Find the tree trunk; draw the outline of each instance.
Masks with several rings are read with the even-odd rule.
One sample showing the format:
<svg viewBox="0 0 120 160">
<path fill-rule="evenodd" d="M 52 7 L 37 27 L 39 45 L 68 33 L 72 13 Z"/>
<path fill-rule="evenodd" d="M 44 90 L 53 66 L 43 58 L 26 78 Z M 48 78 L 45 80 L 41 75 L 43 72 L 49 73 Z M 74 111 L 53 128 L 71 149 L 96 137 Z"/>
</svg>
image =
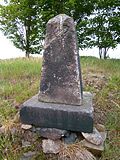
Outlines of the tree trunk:
<svg viewBox="0 0 120 160">
<path fill-rule="evenodd" d="M 29 58 L 30 50 L 30 29 L 31 17 L 29 16 L 27 21 L 26 19 L 26 57 Z"/>
<path fill-rule="evenodd" d="M 25 24 L 26 28 L 25 26 L 26 32 L 26 57 L 29 58 L 29 54 L 31 53 L 30 45 L 30 41 L 31 27 L 31 16 L 29 13 L 28 16 L 25 22 Z M 28 1 L 28 5 L 30 9 L 32 6 L 31 5 L 31 1 Z M 27 11 L 31 13 L 29 10 Z"/>
<path fill-rule="evenodd" d="M 99 56 L 101 60 L 102 58 L 102 48 L 99 48 Z"/>
<path fill-rule="evenodd" d="M 29 58 L 29 53 L 26 49 L 26 58 Z"/>
<path fill-rule="evenodd" d="M 103 57 L 103 59 L 107 59 L 106 55 L 107 53 L 106 52 L 106 48 L 104 48 Z"/>
<path fill-rule="evenodd" d="M 30 49 L 29 36 L 29 32 L 30 31 L 26 30 L 26 57 L 29 58 Z M 28 28 L 29 28 L 29 27 L 28 26 Z"/>
<path fill-rule="evenodd" d="M 108 58 L 107 53 L 109 48 L 104 48 L 104 52 L 103 55 L 104 59 L 107 59 Z"/>
<path fill-rule="evenodd" d="M 99 46 L 99 55 L 100 59 L 107 59 L 108 58 L 107 53 L 109 48 L 100 48 Z"/>
</svg>

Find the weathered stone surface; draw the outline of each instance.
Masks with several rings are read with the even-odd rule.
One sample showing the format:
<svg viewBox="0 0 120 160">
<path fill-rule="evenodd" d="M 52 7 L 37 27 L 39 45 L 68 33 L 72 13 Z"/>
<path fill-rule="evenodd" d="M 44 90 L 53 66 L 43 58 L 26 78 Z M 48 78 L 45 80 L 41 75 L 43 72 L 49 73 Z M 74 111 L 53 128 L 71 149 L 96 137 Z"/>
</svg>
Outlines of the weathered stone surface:
<svg viewBox="0 0 120 160">
<path fill-rule="evenodd" d="M 27 130 L 31 129 L 32 127 L 32 125 L 24 124 L 22 124 L 21 127 L 22 129 Z"/>
<path fill-rule="evenodd" d="M 3 127 L 0 127 L 0 134 L 4 134 L 6 130 L 5 126 L 1 126 Z"/>
<path fill-rule="evenodd" d="M 77 137 L 76 133 L 70 133 L 69 136 L 63 138 L 64 143 L 67 144 L 72 144 L 76 141 Z"/>
<path fill-rule="evenodd" d="M 76 35 L 74 22 L 72 18 L 64 14 L 61 14 L 49 20 L 47 24 L 47 29 L 45 41 L 43 59 L 43 63 L 41 79 L 39 98 L 39 101 L 44 102 L 48 102 L 65 104 L 76 105 L 81 105 L 82 101 L 82 83 L 81 78 L 80 63 L 77 45 Z"/>
<path fill-rule="evenodd" d="M 104 143 L 105 139 L 106 141 L 107 136 L 107 132 L 100 132 L 101 135 Z"/>
<path fill-rule="evenodd" d="M 101 144 L 97 145 L 91 143 L 86 140 L 85 139 L 81 141 L 81 144 L 87 149 L 95 155 L 100 156 L 101 154 L 104 150 L 104 142 L 106 139 L 107 133 L 105 132 L 100 132 L 101 136 L 103 140 L 103 142 Z"/>
<path fill-rule="evenodd" d="M 25 153 L 24 153 L 22 157 L 21 156 L 20 160 L 33 160 L 33 159 L 36 154 L 36 152 L 34 151 L 29 151 Z"/>
<path fill-rule="evenodd" d="M 82 139 L 81 144 L 92 153 L 95 155 L 96 155 L 100 156 L 101 154 L 104 150 L 104 144 L 103 143 L 99 145 L 96 145 L 89 142 L 85 140 L 83 140 Z"/>
<path fill-rule="evenodd" d="M 23 149 L 25 147 L 30 147 L 31 145 L 32 144 L 28 141 L 26 141 L 22 140 L 22 145 Z"/>
<path fill-rule="evenodd" d="M 38 100 L 37 95 L 33 97 L 24 103 L 20 111 L 20 117 L 22 122 L 26 124 L 34 125 L 39 127 L 48 128 L 55 128 L 59 129 L 75 131 L 79 131 L 91 133 L 93 130 L 93 111 L 92 100 L 92 96 L 90 93 L 86 92 L 83 95 L 83 105 L 80 106 L 76 105 L 76 106 L 61 104 L 46 103 L 40 102 Z"/>
<path fill-rule="evenodd" d="M 42 140 L 42 144 L 43 152 L 46 153 L 51 153 L 55 154 L 59 153 L 63 145 L 61 141 L 60 140 L 54 141 L 49 139 L 47 140 Z"/>
<path fill-rule="evenodd" d="M 82 132 L 82 134 L 86 140 L 94 144 L 98 145 L 102 143 L 103 141 L 103 140 L 99 132 L 99 130 L 98 132 L 96 128 L 94 128 L 93 131 L 93 133 L 86 133 Z"/>
<path fill-rule="evenodd" d="M 40 128 L 38 132 L 39 132 L 40 136 L 42 136 L 42 137 L 50 139 L 55 140 L 59 139 L 64 136 L 69 132 L 65 130 L 63 130 L 52 128 Z"/>
<path fill-rule="evenodd" d="M 17 133 L 18 131 L 19 130 L 15 127 L 11 127 L 10 130 L 11 134 L 13 135 Z"/>
</svg>

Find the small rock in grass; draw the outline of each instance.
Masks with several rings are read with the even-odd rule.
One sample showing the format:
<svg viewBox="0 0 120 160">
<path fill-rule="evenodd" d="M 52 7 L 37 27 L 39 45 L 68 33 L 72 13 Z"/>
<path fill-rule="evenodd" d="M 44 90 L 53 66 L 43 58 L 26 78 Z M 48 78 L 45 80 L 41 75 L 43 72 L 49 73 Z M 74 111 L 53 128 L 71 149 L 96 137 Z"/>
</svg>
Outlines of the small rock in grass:
<svg viewBox="0 0 120 160">
<path fill-rule="evenodd" d="M 77 138 L 77 137 L 76 133 L 70 133 L 68 136 L 63 138 L 64 143 L 67 144 L 71 144 L 75 142 Z"/>
<path fill-rule="evenodd" d="M 29 151 L 25 153 L 24 153 L 22 157 L 21 156 L 20 160 L 33 160 L 33 158 L 36 154 L 36 152 L 34 151 Z"/>
<path fill-rule="evenodd" d="M 13 136 L 16 132 L 17 134 L 18 129 L 17 131 L 17 128 L 13 127 L 10 129 L 10 131 Z"/>
<path fill-rule="evenodd" d="M 107 136 L 107 132 L 100 132 L 101 135 L 104 143 L 105 139 L 106 141 Z"/>
<path fill-rule="evenodd" d="M 80 142 L 83 146 L 95 155 L 100 156 L 101 154 L 104 150 L 104 142 L 106 138 L 107 134 L 106 132 L 100 132 L 101 136 L 103 140 L 103 142 L 101 144 L 97 145 L 91 143 L 86 140 L 85 139 Z"/>
<path fill-rule="evenodd" d="M 5 130 L 5 126 L 1 126 L 3 127 L 0 127 L 0 134 L 4 134 L 6 129 Z"/>
<path fill-rule="evenodd" d="M 32 129 L 31 127 L 30 131 L 35 132 L 36 132 L 37 128 L 34 126 L 32 126 Z"/>
<path fill-rule="evenodd" d="M 103 141 L 102 137 L 98 130 L 95 128 L 93 129 L 93 133 L 86 133 L 82 132 L 83 137 L 89 142 L 90 142 L 96 145 L 100 145 Z"/>
<path fill-rule="evenodd" d="M 85 150 L 81 151 L 80 150 L 76 152 L 76 158 L 73 160 L 96 160 L 96 159 L 92 154 L 92 153 L 87 150 L 83 149 Z M 72 160 L 72 159 L 71 158 L 71 160 Z"/>
<path fill-rule="evenodd" d="M 28 141 L 26 141 L 22 140 L 22 147 L 30 147 L 31 145 L 32 144 Z"/>
<path fill-rule="evenodd" d="M 22 124 L 21 127 L 22 129 L 27 130 L 31 129 L 32 127 L 32 125 Z"/>
<path fill-rule="evenodd" d="M 59 139 L 64 136 L 69 132 L 65 130 L 62 130 L 54 128 L 38 128 L 40 129 L 36 132 L 40 133 L 40 137 L 41 135 L 42 137 L 50 139 L 55 140 Z"/>
<path fill-rule="evenodd" d="M 96 124 L 95 126 L 98 131 L 101 132 L 105 132 L 106 130 L 104 125 L 100 124 Z"/>
<path fill-rule="evenodd" d="M 43 152 L 46 153 L 51 153 L 55 154 L 59 153 L 62 147 L 63 146 L 61 141 L 60 140 L 54 141 L 49 139 L 47 140 L 42 140 L 42 144 Z"/>
<path fill-rule="evenodd" d="M 100 156 L 101 154 L 104 150 L 104 144 L 103 143 L 99 145 L 96 145 L 89 142 L 84 139 L 84 140 L 81 141 L 81 144 L 92 153 L 95 155 Z"/>
</svg>

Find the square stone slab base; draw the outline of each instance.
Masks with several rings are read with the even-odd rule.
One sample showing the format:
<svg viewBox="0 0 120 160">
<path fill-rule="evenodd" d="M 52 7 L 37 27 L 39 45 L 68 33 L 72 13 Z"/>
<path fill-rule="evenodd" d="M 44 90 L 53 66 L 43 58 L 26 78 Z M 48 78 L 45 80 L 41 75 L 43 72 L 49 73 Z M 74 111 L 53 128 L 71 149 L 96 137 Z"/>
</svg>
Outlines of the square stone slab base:
<svg viewBox="0 0 120 160">
<path fill-rule="evenodd" d="M 93 114 L 92 97 L 91 93 L 87 92 L 84 92 L 83 97 L 83 105 L 79 106 L 69 105 L 61 104 L 47 103 L 39 102 L 38 99 L 38 95 L 33 96 L 32 98 L 23 103 L 22 107 L 20 111 L 20 116 L 21 122 L 25 124 L 29 124 L 33 125 L 37 127 L 48 128 L 56 128 L 66 130 L 74 131 L 91 133 L 93 130 Z"/>
</svg>

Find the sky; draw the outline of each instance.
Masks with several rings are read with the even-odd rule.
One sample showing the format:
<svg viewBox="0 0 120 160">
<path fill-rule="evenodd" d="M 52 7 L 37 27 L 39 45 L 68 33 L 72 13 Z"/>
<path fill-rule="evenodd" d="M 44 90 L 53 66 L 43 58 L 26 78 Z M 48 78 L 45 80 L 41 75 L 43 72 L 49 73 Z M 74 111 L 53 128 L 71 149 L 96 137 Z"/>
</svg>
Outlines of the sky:
<svg viewBox="0 0 120 160">
<path fill-rule="evenodd" d="M 10 40 L 9 40 L 3 35 L 1 31 L 0 32 L 0 59 L 5 59 L 14 58 L 21 57 L 25 57 L 25 53 L 15 47 Z M 98 48 L 93 48 L 95 49 L 88 49 L 88 50 L 86 49 L 82 51 L 80 50 L 79 52 L 80 56 L 92 56 L 99 57 L 98 50 Z M 117 49 L 112 50 L 111 48 L 108 52 L 110 58 L 116 58 L 120 59 L 120 45 L 118 45 Z M 38 54 L 34 55 L 35 57 L 39 56 L 38 57 L 41 55 L 36 55 Z"/>
</svg>

